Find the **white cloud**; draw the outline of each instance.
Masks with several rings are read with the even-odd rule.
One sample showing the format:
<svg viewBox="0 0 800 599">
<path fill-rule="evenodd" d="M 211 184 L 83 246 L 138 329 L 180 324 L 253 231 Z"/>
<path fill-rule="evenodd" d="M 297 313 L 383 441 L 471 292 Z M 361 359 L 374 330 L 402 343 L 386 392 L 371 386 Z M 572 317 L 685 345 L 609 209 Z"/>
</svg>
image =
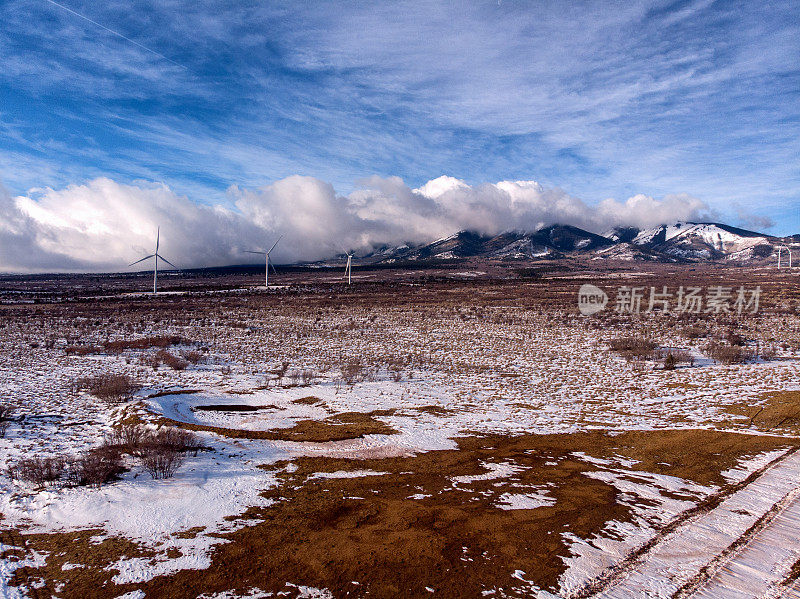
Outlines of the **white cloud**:
<svg viewBox="0 0 800 599">
<path fill-rule="evenodd" d="M 350 249 L 366 249 L 384 244 L 425 243 L 466 228 L 490 235 L 506 230 L 533 230 L 552 223 L 570 224 L 595 231 L 622 224 L 644 227 L 679 220 L 699 220 L 709 215 L 704 202 L 685 195 L 668 196 L 660 200 L 638 194 L 624 202 L 608 199 L 593 207 L 557 188 L 546 188 L 534 181 L 510 181 L 472 186 L 452 177 L 441 177 L 413 190 L 397 177 L 373 177 L 359 182 L 359 188 L 348 195 L 338 195 L 332 185 L 316 178 L 294 175 L 257 189 L 232 187 L 227 191 L 236 209 L 199 205 L 164 185 L 144 182 L 128 186 L 104 177 L 59 189 L 36 189 L 13 199 L 4 190 L 0 194 L 0 271 L 86 270 L 91 271 L 125 270 L 127 264 L 152 252 L 156 228 L 161 227 L 161 254 L 183 268 L 248 262 L 252 259 L 242 251 L 267 246 L 281 233 L 286 236 L 274 254 L 278 263 L 322 259 Z"/>
</svg>

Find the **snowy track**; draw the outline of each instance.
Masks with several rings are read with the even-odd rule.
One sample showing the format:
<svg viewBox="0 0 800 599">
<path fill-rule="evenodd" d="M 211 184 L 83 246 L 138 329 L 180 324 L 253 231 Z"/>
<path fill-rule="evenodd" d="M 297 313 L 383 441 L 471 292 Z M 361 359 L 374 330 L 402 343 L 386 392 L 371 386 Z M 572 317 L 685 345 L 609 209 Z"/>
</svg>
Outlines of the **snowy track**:
<svg viewBox="0 0 800 599">
<path fill-rule="evenodd" d="M 627 577 L 596 595 L 608 598 L 652 597 L 666 598 L 681 597 L 734 598 L 796 596 L 797 591 L 780 585 L 800 556 L 800 463 L 800 452 L 795 452 L 769 468 L 756 480 L 734 494 L 712 510 L 688 521 L 657 544 L 636 563 Z"/>
</svg>

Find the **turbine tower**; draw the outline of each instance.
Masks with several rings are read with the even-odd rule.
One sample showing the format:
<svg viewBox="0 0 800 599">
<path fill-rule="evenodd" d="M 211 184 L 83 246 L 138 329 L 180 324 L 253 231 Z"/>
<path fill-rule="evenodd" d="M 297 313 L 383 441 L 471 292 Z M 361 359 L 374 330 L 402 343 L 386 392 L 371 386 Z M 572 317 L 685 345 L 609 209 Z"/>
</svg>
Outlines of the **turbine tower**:
<svg viewBox="0 0 800 599">
<path fill-rule="evenodd" d="M 781 256 L 782 250 L 786 250 L 788 254 L 788 266 L 790 270 L 792 267 L 792 256 L 790 247 L 782 245 L 777 246 L 778 252 L 778 259 L 777 268 L 780 269 L 781 267 Z"/>
<path fill-rule="evenodd" d="M 256 254 L 265 256 L 265 287 L 268 288 L 269 286 L 269 269 L 271 265 L 270 260 L 270 255 L 284 235 L 280 235 L 278 239 L 268 251 L 247 251 L 246 253 Z M 272 264 L 273 271 L 277 274 L 276 268 Z"/>
<path fill-rule="evenodd" d="M 345 255 L 347 255 L 347 259 L 345 271 L 345 275 L 347 278 L 348 285 L 352 284 L 351 283 L 351 270 L 353 253 L 350 252 Z"/>
<path fill-rule="evenodd" d="M 157 238 L 156 242 L 155 253 L 132 263 L 128 266 L 132 266 L 154 257 L 153 286 L 153 294 L 157 293 L 158 260 L 159 258 L 177 270 L 177 267 L 159 254 L 160 232 L 160 226 L 157 229 Z"/>
</svg>

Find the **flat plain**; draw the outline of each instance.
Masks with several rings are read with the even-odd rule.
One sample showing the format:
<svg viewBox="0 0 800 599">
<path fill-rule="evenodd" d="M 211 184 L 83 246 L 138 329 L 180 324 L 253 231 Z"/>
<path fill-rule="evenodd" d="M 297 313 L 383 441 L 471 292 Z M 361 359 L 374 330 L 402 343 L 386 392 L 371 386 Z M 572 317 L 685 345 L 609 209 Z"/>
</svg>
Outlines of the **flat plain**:
<svg viewBox="0 0 800 599">
<path fill-rule="evenodd" d="M 284 269 L 264 291 L 255 272 L 233 270 L 165 275 L 158 297 L 146 293 L 147 277 L 134 275 L 9 277 L 0 282 L 0 402 L 8 412 L 0 448 L 0 595 L 46 597 L 476 597 L 704 596 L 793 596 L 800 571 L 798 537 L 800 481 L 800 287 L 792 271 L 719 265 L 603 265 L 569 260 L 510 266 L 485 262 L 429 269 L 354 269 L 353 285 L 345 285 L 338 269 Z M 681 313 L 645 310 L 650 289 L 677 291 L 681 287 L 761 289 L 758 311 Z M 609 292 L 607 309 L 587 317 L 578 312 L 577 290 L 587 282 Z M 617 311 L 614 297 L 621 286 L 643 287 L 645 300 L 640 314 Z"/>
</svg>

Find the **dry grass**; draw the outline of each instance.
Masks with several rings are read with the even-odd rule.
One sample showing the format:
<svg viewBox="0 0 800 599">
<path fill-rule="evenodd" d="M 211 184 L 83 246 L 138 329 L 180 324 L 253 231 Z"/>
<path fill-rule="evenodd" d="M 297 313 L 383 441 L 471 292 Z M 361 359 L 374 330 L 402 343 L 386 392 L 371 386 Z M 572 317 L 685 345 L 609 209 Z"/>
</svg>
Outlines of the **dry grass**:
<svg viewBox="0 0 800 599">
<path fill-rule="evenodd" d="M 729 413 L 744 417 L 743 419 L 738 421 L 739 426 L 750 426 L 763 431 L 778 434 L 787 434 L 800 435 L 800 391 L 777 391 L 762 394 L 762 400 L 754 403 L 737 403 L 727 409 Z"/>
<path fill-rule="evenodd" d="M 786 439 L 695 430 L 631 432 L 613 436 L 600 432 L 565 435 L 484 436 L 459 439 L 459 449 L 430 452 L 412 457 L 365 460 L 302 458 L 295 460 L 296 470 L 288 473 L 279 463 L 271 467 L 283 483 L 265 494 L 277 501 L 272 506 L 252 509 L 243 517 L 250 525 L 223 536 L 232 542 L 215 546 L 209 569 L 184 571 L 136 585 L 113 585 L 107 567 L 116 557 L 141 555 L 143 550 L 126 541 L 107 540 L 94 551 L 83 534 L 25 535 L 32 548 L 54 552 L 44 569 L 31 568 L 15 581 L 20 584 L 42 576 L 51 588 L 63 583 L 64 596 L 113 597 L 140 587 L 148 596 L 183 598 L 235 589 L 241 594 L 254 587 L 293 598 L 299 593 L 285 582 L 330 589 L 334 596 L 427 597 L 426 585 L 445 598 L 480 597 L 483 590 L 495 588 L 509 596 L 517 596 L 521 585 L 511 574 L 520 569 L 538 586 L 555 591 L 570 550 L 560 532 L 568 531 L 586 539 L 599 532 L 610 520 L 631 521 L 631 509 L 619 503 L 619 490 L 584 474 L 600 468 L 573 456 L 578 450 L 597 458 L 624 457 L 640 461 L 632 469 L 681 477 L 702 484 L 727 485 L 719 472 L 736 464 L 738 457 L 789 445 Z M 545 486 L 556 504 L 531 510 L 502 510 L 495 506 L 501 494 Z M 512 463 L 521 469 L 508 479 L 478 480 L 453 487 L 452 477 L 483 474 L 487 463 Z M 387 473 L 380 476 L 345 478 L 312 478 L 313 473 L 364 469 Z M 88 563 L 88 568 L 61 571 L 61 563 Z M 409 499 L 418 494 L 431 497 Z"/>
<path fill-rule="evenodd" d="M 320 421 L 316 420 L 300 420 L 293 427 L 266 431 L 254 430 L 235 429 L 178 422 L 164 417 L 160 419 L 163 423 L 194 431 L 209 431 L 226 437 L 235 438 L 258 439 L 305 442 L 321 442 L 338 441 L 361 438 L 370 434 L 378 434 L 389 435 L 398 433 L 395 429 L 375 418 L 392 413 L 385 411 L 374 411 L 369 413 L 351 412 L 337 414 Z"/>
</svg>

